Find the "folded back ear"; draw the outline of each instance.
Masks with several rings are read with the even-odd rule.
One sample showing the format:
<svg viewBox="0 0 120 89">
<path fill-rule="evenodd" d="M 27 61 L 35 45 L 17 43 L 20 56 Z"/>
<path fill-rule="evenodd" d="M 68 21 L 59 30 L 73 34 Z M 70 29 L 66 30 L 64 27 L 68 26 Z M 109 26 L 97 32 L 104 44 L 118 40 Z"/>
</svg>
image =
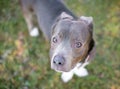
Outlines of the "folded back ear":
<svg viewBox="0 0 120 89">
<path fill-rule="evenodd" d="M 62 12 L 60 16 L 61 19 L 66 19 L 64 18 L 73 19 L 73 17 L 65 12 Z"/>
<path fill-rule="evenodd" d="M 82 21 L 88 25 L 89 29 L 89 30 L 91 33 L 92 35 L 93 29 L 93 18 L 91 17 L 81 16 L 80 19 Z"/>
<path fill-rule="evenodd" d="M 93 22 L 93 18 L 91 17 L 81 16 L 80 19 L 81 20 L 88 24 L 94 23 Z"/>
<path fill-rule="evenodd" d="M 54 23 L 55 24 L 53 24 L 51 29 L 54 29 L 59 21 L 62 19 L 71 19 L 69 20 L 73 19 L 73 17 L 65 12 L 62 12 L 59 17 L 57 17 Z M 55 30 L 52 30 L 52 34 L 54 31 Z"/>
</svg>

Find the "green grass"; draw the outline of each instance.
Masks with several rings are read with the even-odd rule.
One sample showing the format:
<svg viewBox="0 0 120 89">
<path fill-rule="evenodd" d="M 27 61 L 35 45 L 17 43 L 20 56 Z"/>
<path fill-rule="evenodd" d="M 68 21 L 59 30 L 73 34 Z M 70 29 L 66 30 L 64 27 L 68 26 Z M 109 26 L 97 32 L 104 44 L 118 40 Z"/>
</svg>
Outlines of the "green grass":
<svg viewBox="0 0 120 89">
<path fill-rule="evenodd" d="M 58 73 L 50 69 L 49 52 L 49 46 L 45 41 L 45 40 L 42 35 L 38 37 L 34 38 L 33 38 L 29 36 L 26 24 L 23 18 L 19 4 L 17 0 L 0 0 L 0 89 L 120 89 L 120 1 L 118 0 L 66 0 L 66 2 L 69 8 L 80 17 L 80 15 L 93 16 L 94 20 L 94 31 L 97 49 L 95 50 L 97 51 L 95 59 L 87 67 L 87 68 L 89 72 L 89 76 L 81 78 L 74 76 L 72 80 L 66 84 L 61 81 L 60 77 L 60 73 Z M 19 55 L 20 50 L 18 49 L 20 36 L 22 36 L 22 45 L 20 49 L 22 49 L 23 47 L 22 54 Z"/>
</svg>

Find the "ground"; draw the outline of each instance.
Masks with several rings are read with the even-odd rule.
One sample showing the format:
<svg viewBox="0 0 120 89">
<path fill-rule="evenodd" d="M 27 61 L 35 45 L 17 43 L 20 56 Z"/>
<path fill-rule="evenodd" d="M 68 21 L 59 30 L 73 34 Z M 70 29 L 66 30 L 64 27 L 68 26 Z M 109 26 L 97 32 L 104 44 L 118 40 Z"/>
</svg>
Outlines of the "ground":
<svg viewBox="0 0 120 89">
<path fill-rule="evenodd" d="M 45 40 L 40 31 L 40 37 L 30 37 L 28 33 L 27 27 L 22 15 L 20 7 L 18 0 L 0 0 L 0 89 L 120 89 L 120 1 L 118 0 L 65 0 L 66 3 L 69 8 L 78 16 L 82 15 L 89 16 L 93 16 L 94 20 L 94 33 L 96 44 L 96 56 L 92 62 L 87 66 L 87 68 L 89 72 L 89 76 L 85 77 L 79 78 L 75 75 L 71 81 L 67 83 L 63 83 L 60 78 L 61 74 L 56 72 L 50 68 L 49 53 L 49 45 Z"/>
</svg>

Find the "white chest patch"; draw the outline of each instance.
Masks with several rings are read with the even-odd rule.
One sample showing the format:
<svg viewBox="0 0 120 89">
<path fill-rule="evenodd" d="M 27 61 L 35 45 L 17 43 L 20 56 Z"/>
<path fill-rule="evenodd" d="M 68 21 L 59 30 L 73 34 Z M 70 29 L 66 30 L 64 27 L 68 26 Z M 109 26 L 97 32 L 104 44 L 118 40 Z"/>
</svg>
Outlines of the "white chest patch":
<svg viewBox="0 0 120 89">
<path fill-rule="evenodd" d="M 79 63 L 78 63 L 74 69 L 69 72 L 63 72 L 61 76 L 61 77 L 63 81 L 64 83 L 65 81 L 65 83 L 72 79 L 72 78 L 74 74 L 78 76 L 79 77 L 83 77 L 88 75 L 88 72 L 86 68 L 84 67 L 89 64 L 88 62 L 83 64 Z"/>
</svg>

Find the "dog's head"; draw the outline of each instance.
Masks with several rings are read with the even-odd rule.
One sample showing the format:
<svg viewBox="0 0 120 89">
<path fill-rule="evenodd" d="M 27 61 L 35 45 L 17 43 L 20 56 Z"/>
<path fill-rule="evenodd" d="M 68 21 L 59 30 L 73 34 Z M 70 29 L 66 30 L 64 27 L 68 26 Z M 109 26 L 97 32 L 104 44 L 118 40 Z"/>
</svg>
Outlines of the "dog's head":
<svg viewBox="0 0 120 89">
<path fill-rule="evenodd" d="M 87 58 L 87 60 L 93 55 L 94 48 L 95 44 L 94 46 L 93 33 L 93 21 L 92 17 L 88 17 L 82 16 L 77 20 L 76 20 L 71 16 L 63 12 L 60 16 L 55 23 L 52 28 L 53 32 L 52 31 L 51 44 L 50 54 L 51 62 L 51 68 L 58 71 L 67 72 L 74 68 L 76 65 L 78 63 L 82 61 Z M 89 55 L 89 58 L 88 57 Z"/>
</svg>

